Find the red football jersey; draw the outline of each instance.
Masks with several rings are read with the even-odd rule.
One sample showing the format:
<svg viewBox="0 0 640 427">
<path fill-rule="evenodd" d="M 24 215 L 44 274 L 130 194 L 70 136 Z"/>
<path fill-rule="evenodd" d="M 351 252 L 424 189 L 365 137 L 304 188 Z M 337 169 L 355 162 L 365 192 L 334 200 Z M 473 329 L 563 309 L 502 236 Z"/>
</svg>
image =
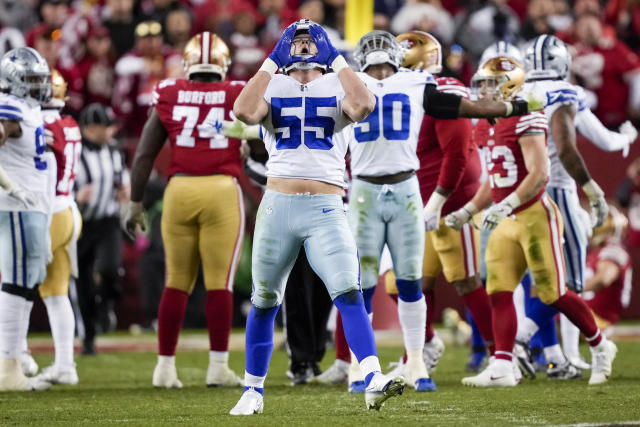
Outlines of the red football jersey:
<svg viewBox="0 0 640 427">
<path fill-rule="evenodd" d="M 69 196 L 74 186 L 77 168 L 82 148 L 82 137 L 78 124 L 71 116 L 65 115 L 49 115 L 45 114 L 43 116 L 48 136 L 47 141 L 55 156 L 57 164 L 57 173 L 56 196 Z"/>
<path fill-rule="evenodd" d="M 510 117 L 501 119 L 489 129 L 489 137 L 486 144 L 487 150 L 487 160 L 486 158 L 488 176 L 493 202 L 498 203 L 504 199 L 516 189 L 528 174 L 525 164 L 523 154 L 518 141 L 520 137 L 530 134 L 539 133 L 547 134 L 547 120 L 543 112 L 535 112 L 522 116 Z M 525 209 L 540 199 L 545 190 L 544 186 L 535 197 L 512 211 L 516 213 Z"/>
<path fill-rule="evenodd" d="M 417 147 L 417 155 L 420 162 L 420 166 L 417 172 L 423 202 L 426 203 L 437 185 L 452 192 L 442 210 L 442 216 L 458 209 L 471 199 L 479 186 L 479 179 L 481 175 L 481 165 L 477 150 L 471 139 L 471 120 L 464 118 L 453 120 L 436 119 L 425 114 L 422 122 Z M 469 99 L 468 89 L 457 79 L 449 77 L 440 77 L 436 79 L 440 91 L 455 94 Z"/>
<path fill-rule="evenodd" d="M 213 82 L 209 83 L 184 80 L 166 79 L 157 85 L 154 95 L 154 107 L 168 133 L 171 146 L 171 157 L 169 169 L 169 176 L 179 173 L 190 175 L 205 175 L 222 174 L 238 177 L 243 169 L 240 153 L 240 140 L 225 137 L 220 132 L 222 120 L 233 120 L 231 114 L 235 100 L 244 86 L 244 82 L 235 81 Z"/>
<path fill-rule="evenodd" d="M 606 260 L 614 263 L 618 265 L 620 269 L 620 273 L 617 279 L 609 286 L 597 292 L 593 298 L 586 301 L 589 307 L 600 317 L 613 323 L 618 321 L 623 311 L 629 304 L 631 296 L 632 280 L 632 275 L 631 258 L 625 247 L 615 243 L 607 243 L 602 247 L 589 253 L 587 257 L 587 271 L 595 272 L 599 261 Z"/>
</svg>

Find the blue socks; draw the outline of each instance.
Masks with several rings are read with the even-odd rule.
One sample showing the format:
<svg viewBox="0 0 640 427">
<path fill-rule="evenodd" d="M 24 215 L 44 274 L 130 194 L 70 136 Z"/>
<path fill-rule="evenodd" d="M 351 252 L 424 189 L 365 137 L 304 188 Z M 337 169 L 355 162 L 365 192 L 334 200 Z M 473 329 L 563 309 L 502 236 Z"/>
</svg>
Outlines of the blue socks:
<svg viewBox="0 0 640 427">
<path fill-rule="evenodd" d="M 375 342 L 372 326 L 365 308 L 363 294 L 359 291 L 354 290 L 347 293 L 340 295 L 334 299 L 334 303 L 340 312 L 342 317 L 345 336 L 349 346 L 359 362 L 370 356 L 377 356 L 377 352 Z"/>
<path fill-rule="evenodd" d="M 252 305 L 247 321 L 246 330 L 246 372 L 257 377 L 265 377 L 267 373 L 268 367 L 273 349 L 273 343 L 274 321 L 280 306 L 267 309 L 261 309 Z M 258 386 L 253 388 L 260 392 Z"/>
<path fill-rule="evenodd" d="M 397 279 L 396 284 L 398 291 L 398 296 L 400 300 L 407 302 L 413 302 L 417 301 L 421 299 L 423 294 L 422 291 L 422 279 L 412 280 Z"/>
<path fill-rule="evenodd" d="M 365 309 L 368 315 L 372 313 L 372 300 L 376 289 L 375 285 L 373 288 L 365 289 L 362 290 L 362 294 L 364 302 Z"/>
</svg>

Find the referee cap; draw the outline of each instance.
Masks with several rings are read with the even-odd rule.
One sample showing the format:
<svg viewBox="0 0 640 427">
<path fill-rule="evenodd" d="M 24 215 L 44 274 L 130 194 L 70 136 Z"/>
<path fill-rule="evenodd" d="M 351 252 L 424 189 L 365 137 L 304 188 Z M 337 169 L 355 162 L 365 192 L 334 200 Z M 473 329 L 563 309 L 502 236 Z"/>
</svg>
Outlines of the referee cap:
<svg viewBox="0 0 640 427">
<path fill-rule="evenodd" d="M 80 112 L 79 123 L 82 127 L 95 124 L 99 125 L 108 126 L 114 125 L 116 121 L 114 114 L 111 108 L 99 103 L 92 103 L 87 106 Z"/>
</svg>

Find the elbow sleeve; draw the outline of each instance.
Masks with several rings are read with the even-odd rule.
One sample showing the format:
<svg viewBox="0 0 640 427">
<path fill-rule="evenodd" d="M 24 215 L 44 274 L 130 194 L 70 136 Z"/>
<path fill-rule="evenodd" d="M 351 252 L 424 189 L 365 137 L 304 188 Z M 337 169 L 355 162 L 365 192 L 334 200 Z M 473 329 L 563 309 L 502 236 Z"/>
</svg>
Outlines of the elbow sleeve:
<svg viewBox="0 0 640 427">
<path fill-rule="evenodd" d="M 426 85 L 425 90 L 423 104 L 424 109 L 426 114 L 439 119 L 455 119 L 459 117 L 459 108 L 462 97 L 448 93 L 440 92 L 435 85 Z"/>
</svg>

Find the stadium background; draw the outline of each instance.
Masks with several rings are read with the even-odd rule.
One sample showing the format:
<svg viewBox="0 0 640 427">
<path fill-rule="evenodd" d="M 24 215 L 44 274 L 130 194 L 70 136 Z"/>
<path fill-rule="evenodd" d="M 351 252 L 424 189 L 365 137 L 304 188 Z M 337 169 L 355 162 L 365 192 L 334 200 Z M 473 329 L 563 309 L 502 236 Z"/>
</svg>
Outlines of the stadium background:
<svg viewBox="0 0 640 427">
<path fill-rule="evenodd" d="M 495 0 L 491 1 L 339 0 L 108 0 L 86 1 L 54 0 L 0 0 L 0 54 L 24 44 L 37 48 L 52 66 L 60 70 L 69 83 L 69 99 L 66 112 L 77 117 L 83 106 L 96 101 L 112 106 L 121 126 L 116 141 L 131 157 L 148 111 L 149 96 L 155 83 L 165 77 L 176 76 L 181 72 L 180 53 L 187 40 L 198 31 L 209 30 L 221 35 L 232 50 L 232 63 L 228 78 L 246 80 L 253 75 L 279 37 L 283 28 L 301 16 L 323 23 L 336 47 L 348 52 L 360 36 L 373 27 L 388 30 L 395 34 L 413 29 L 428 31 L 437 36 L 444 46 L 444 74 L 456 76 L 468 84 L 480 53 L 491 42 L 503 39 L 519 45 L 542 33 L 556 34 L 571 45 L 576 58 L 573 71 L 581 84 L 592 90 L 600 106 L 613 99 L 619 115 L 609 115 L 601 108 L 594 110 L 604 123 L 615 129 L 625 118 L 639 125 L 640 111 L 634 103 L 640 96 L 621 77 L 640 72 L 640 62 L 633 52 L 640 53 L 640 2 L 632 0 L 597 1 L 593 0 Z M 147 290 L 140 279 L 139 261 L 147 246 L 147 239 L 124 243 L 122 296 L 116 305 L 118 328 L 127 328 L 133 323 L 149 326 L 153 317 L 151 294 L 164 284 L 157 283 Z M 604 153 L 580 137 L 579 146 L 595 179 L 612 200 L 626 175 L 629 164 L 640 155 L 640 144 L 634 144 L 628 157 L 623 159 L 619 153 Z M 247 178 L 242 183 L 248 208 L 247 235 L 242 262 L 236 279 L 236 305 L 234 325 L 244 326 L 240 307 L 250 291 L 250 239 L 252 228 L 251 214 L 260 199 L 260 189 Z M 619 51 L 586 45 L 575 31 L 575 22 L 583 15 L 597 15 L 603 27 L 602 45 L 614 40 Z M 191 296 L 186 327 L 205 326 L 202 287 Z M 444 307 L 463 308 L 454 290 L 443 282 L 438 284 L 437 321 Z M 31 330 L 47 330 L 46 315 L 41 305 L 35 307 Z M 635 292 L 624 318 L 640 318 L 640 293 Z M 374 325 L 381 328 L 398 326 L 392 311 L 389 317 L 377 316 Z M 618 57 L 615 52 L 629 52 L 627 69 L 613 69 Z M 166 172 L 168 153 L 166 146 L 156 166 L 161 175 Z M 389 304 L 389 310 L 396 310 L 380 289 L 375 304 Z M 604 61 L 600 75 L 593 71 L 598 61 L 592 59 L 596 50 Z M 635 266 L 640 266 L 640 249 L 631 247 Z M 160 31 L 150 21 L 161 23 Z"/>
</svg>

